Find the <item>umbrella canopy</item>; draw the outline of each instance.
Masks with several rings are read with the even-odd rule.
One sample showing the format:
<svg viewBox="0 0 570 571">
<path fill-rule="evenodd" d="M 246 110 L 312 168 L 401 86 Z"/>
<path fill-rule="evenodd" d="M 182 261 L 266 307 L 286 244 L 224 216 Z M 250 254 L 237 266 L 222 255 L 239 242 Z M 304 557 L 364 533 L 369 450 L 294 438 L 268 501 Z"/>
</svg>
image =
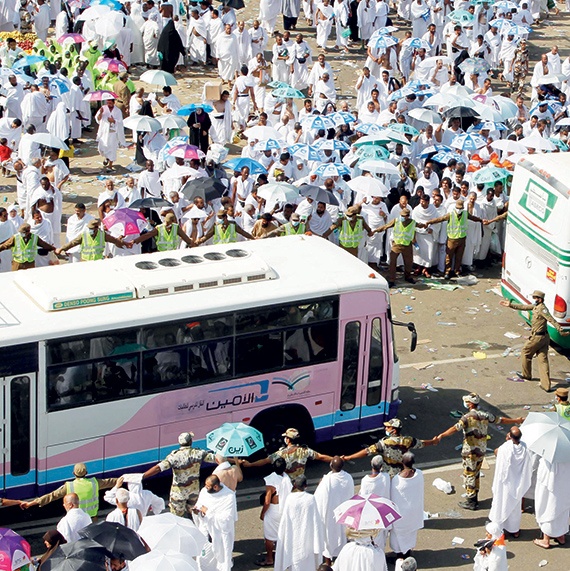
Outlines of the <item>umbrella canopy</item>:
<svg viewBox="0 0 570 571">
<path fill-rule="evenodd" d="M 339 126 L 343 124 L 348 124 L 352 123 L 356 121 L 356 117 L 351 113 L 343 111 L 340 111 L 332 113 L 327 116 L 334 121 L 335 125 Z"/>
<path fill-rule="evenodd" d="M 372 123 L 364 123 L 356 126 L 355 129 L 358 132 L 363 133 L 367 135 L 379 134 L 386 129 L 378 124 Z"/>
<path fill-rule="evenodd" d="M 279 150 L 286 146 L 286 142 L 282 139 L 266 139 L 268 140 L 258 142 L 253 148 L 258 151 Z"/>
<path fill-rule="evenodd" d="M 553 151 L 557 149 L 556 145 L 547 139 L 542 137 L 538 134 L 532 134 L 519 140 L 518 142 L 527 148 L 532 148 L 538 151 Z"/>
<path fill-rule="evenodd" d="M 124 25 L 124 15 L 117 11 L 113 11 L 102 18 L 98 19 L 95 24 L 95 32 L 103 38 L 107 40 L 103 47 L 106 49 L 107 44 L 111 39 L 119 34 Z M 112 43 L 115 43 L 114 38 Z M 119 10 L 121 7 L 119 4 Z"/>
<path fill-rule="evenodd" d="M 206 444 L 208 448 L 216 453 L 226 457 L 247 457 L 258 451 L 262 450 L 264 446 L 264 441 L 262 433 L 256 429 L 239 421 L 238 423 L 225 423 L 213 431 L 209 432 L 206 436 Z"/>
<path fill-rule="evenodd" d="M 161 124 L 162 129 L 182 129 L 188 126 L 183 117 L 179 115 L 173 114 L 160 115 L 162 116 L 157 117 L 157 121 Z"/>
<path fill-rule="evenodd" d="M 390 152 L 385 147 L 373 145 L 364 145 L 356 149 L 355 154 L 359 159 L 364 160 L 374 160 L 378 159 L 383 160 L 387 160 L 390 156 Z"/>
<path fill-rule="evenodd" d="M 47 560 L 42 565 L 42 571 L 83 571 L 106 571 L 105 559 L 111 555 L 109 551 L 96 542 L 89 539 L 82 539 L 59 546 Z"/>
<path fill-rule="evenodd" d="M 110 14 L 112 10 L 108 6 L 102 5 L 93 5 L 88 8 L 81 13 L 77 18 L 77 20 L 85 20 L 83 21 L 95 20 L 106 17 Z"/>
<path fill-rule="evenodd" d="M 161 551 L 153 551 L 144 555 L 129 563 L 129 571 L 198 571 L 198 564 L 194 559 L 178 552 L 172 550 L 165 553 Z"/>
<path fill-rule="evenodd" d="M 443 112 L 443 116 L 446 118 L 460 118 L 475 117 L 479 117 L 479 113 L 471 107 L 464 105 L 452 107 Z"/>
<path fill-rule="evenodd" d="M 205 156 L 203 152 L 196 146 L 185 143 L 186 144 L 181 144 L 171 148 L 167 152 L 169 155 L 187 160 L 193 160 L 191 159 L 199 160 Z"/>
<path fill-rule="evenodd" d="M 102 222 L 107 231 L 111 232 L 114 229 L 120 232 L 121 236 L 136 235 L 148 224 L 145 218 L 140 212 L 127 208 L 122 208 L 116 210 L 104 218 Z"/>
<path fill-rule="evenodd" d="M 374 494 L 368 494 L 364 495 L 356 495 L 339 505 L 334 511 L 334 516 L 337 523 L 344 524 L 358 530 L 371 529 L 385 529 L 401 518 L 401 516 L 394 502 Z"/>
<path fill-rule="evenodd" d="M 15 61 L 13 65 L 13 69 L 20 69 L 32 65 L 40 63 L 46 60 L 47 58 L 43 56 L 35 55 L 26 55 Z"/>
<path fill-rule="evenodd" d="M 373 177 L 367 176 L 359 176 L 346 183 L 353 191 L 361 192 L 370 197 L 386 197 L 389 193 L 389 189 L 379 180 Z"/>
<path fill-rule="evenodd" d="M 324 178 L 337 176 L 341 176 L 346 174 L 350 174 L 350 169 L 345 165 L 341 163 L 323 163 L 315 168 L 312 173 Z"/>
<path fill-rule="evenodd" d="M 70 88 L 68 84 L 64 81 L 60 79 L 56 78 L 49 79 L 50 88 L 56 91 L 60 95 L 70 92 Z"/>
<path fill-rule="evenodd" d="M 463 26 L 468 25 L 472 23 L 474 19 L 474 15 L 466 10 L 458 9 L 460 10 L 454 10 L 447 15 L 447 18 L 453 22 L 457 23 Z"/>
<path fill-rule="evenodd" d="M 201 197 L 207 202 L 221 197 L 227 188 L 222 181 L 214 178 L 205 177 L 187 181 L 181 189 L 181 191 L 187 200 L 192 200 L 199 195 Z"/>
<path fill-rule="evenodd" d="M 140 80 L 144 82 L 152 85 L 161 86 L 168 86 L 177 85 L 177 80 L 172 74 L 162 70 L 149 70 L 140 75 Z"/>
<path fill-rule="evenodd" d="M 415 108 L 409 111 L 408 114 L 410 117 L 419 121 L 435 125 L 443 123 L 441 116 L 436 112 L 426 108 L 420 107 L 419 108 Z"/>
<path fill-rule="evenodd" d="M 365 145 L 386 145 L 392 142 L 392 139 L 388 136 L 387 129 L 383 129 L 380 133 L 368 135 L 360 138 L 352 144 L 353 146 L 358 147 Z"/>
<path fill-rule="evenodd" d="M 173 204 L 162 198 L 152 197 L 145 197 L 145 198 L 134 200 L 128 207 L 132 209 L 151 208 L 159 208 L 164 207 L 173 206 Z"/>
<path fill-rule="evenodd" d="M 500 95 L 491 98 L 495 106 L 497 107 L 503 118 L 503 120 L 506 120 L 517 115 L 518 111 L 518 108 L 515 102 L 508 98 Z"/>
<path fill-rule="evenodd" d="M 301 143 L 297 143 L 290 146 L 288 149 L 291 155 L 306 161 L 319 161 L 322 159 L 321 155 L 318 150 L 314 147 L 306 144 Z"/>
<path fill-rule="evenodd" d="M 346 142 L 336 139 L 327 139 L 321 138 L 313 145 L 315 149 L 322 150 L 349 150 L 350 146 Z"/>
<path fill-rule="evenodd" d="M 432 160 L 439 163 L 447 165 L 450 160 L 457 160 L 455 161 L 466 163 L 467 159 L 463 156 L 455 152 L 445 151 L 440 151 L 431 157 Z"/>
<path fill-rule="evenodd" d="M 80 43 L 84 43 L 86 40 L 81 34 L 77 33 L 66 33 L 59 37 L 57 40 L 58 43 L 62 44 L 66 42 L 70 42 L 78 44 Z"/>
<path fill-rule="evenodd" d="M 335 206 L 339 206 L 338 200 L 336 198 L 333 193 L 328 191 L 323 188 L 313 185 L 304 184 L 299 187 L 300 195 L 312 199 L 316 202 L 321 202 Z"/>
<path fill-rule="evenodd" d="M 267 84 L 267 86 L 273 89 L 275 89 L 285 87 L 291 87 L 288 83 L 281 81 L 276 80 Z"/>
<path fill-rule="evenodd" d="M 512 174 L 508 170 L 494 166 L 489 166 L 479 170 L 473 174 L 472 180 L 474 184 L 493 184 L 495 181 L 504 180 Z"/>
<path fill-rule="evenodd" d="M 365 171 L 377 174 L 392 174 L 399 175 L 401 171 L 391 163 L 387 161 L 381 160 L 367 160 L 358 164 L 359 168 L 363 171 Z"/>
<path fill-rule="evenodd" d="M 156 132 L 161 130 L 162 126 L 160 122 L 156 119 L 148 116 L 142 115 L 135 115 L 127 117 L 123 120 L 123 126 L 133 131 L 146 132 Z"/>
<path fill-rule="evenodd" d="M 468 132 L 478 132 L 484 130 L 494 131 L 492 130 L 505 131 L 509 129 L 502 123 L 491 121 L 484 121 L 477 124 L 478 125 L 473 125 L 469 128 Z"/>
<path fill-rule="evenodd" d="M 523 154 L 528 152 L 528 149 L 518 141 L 507 139 L 491 142 L 491 147 L 494 149 L 512 153 L 519 153 Z"/>
<path fill-rule="evenodd" d="M 126 64 L 122 61 L 117 59 L 109 58 L 101 58 L 95 63 L 95 67 L 102 70 L 106 70 L 115 73 L 119 73 L 123 72 L 127 70 Z"/>
<path fill-rule="evenodd" d="M 299 90 L 289 86 L 285 87 L 281 87 L 276 89 L 272 92 L 272 96 L 278 98 L 293 98 L 302 99 L 306 96 Z"/>
<path fill-rule="evenodd" d="M 457 149 L 465 151 L 475 151 L 480 148 L 484 147 L 487 143 L 484 137 L 476 134 L 466 133 L 455 136 L 451 143 L 451 147 Z"/>
<path fill-rule="evenodd" d="M 18 569 L 23 566 L 30 563 L 31 551 L 30 544 L 22 537 L 11 529 L 5 528 L 0 528 L 0 571 L 11 571 L 14 569 Z"/>
<path fill-rule="evenodd" d="M 528 448 L 551 463 L 563 463 L 570 462 L 570 422 L 566 420 L 556 412 L 530 412 L 521 426 L 521 430 L 523 434 L 523 439 Z"/>
<path fill-rule="evenodd" d="M 113 99 L 114 100 L 118 99 L 119 96 L 115 93 L 110 91 L 102 90 L 98 90 L 87 93 L 87 95 L 83 97 L 83 101 L 104 101 Z"/>
<path fill-rule="evenodd" d="M 243 134 L 249 139 L 266 140 L 270 138 L 278 139 L 282 137 L 281 133 L 272 127 L 260 125 L 246 129 Z"/>
<path fill-rule="evenodd" d="M 260 186 L 258 190 L 258 196 L 264 199 L 268 205 L 272 206 L 277 203 L 294 203 L 299 196 L 299 189 L 291 184 L 280 182 L 278 183 L 271 183 Z"/>
<path fill-rule="evenodd" d="M 204 112 L 209 113 L 213 111 L 213 107 L 207 104 L 193 103 L 192 104 L 184 105 L 177 111 L 177 115 L 188 116 L 192 113 L 196 111 L 196 109 L 201 108 Z"/>
<path fill-rule="evenodd" d="M 153 550 L 165 552 L 172 550 L 177 551 L 182 554 L 193 557 L 199 555 L 207 541 L 206 537 L 196 526 L 191 520 L 180 517 L 170 513 L 164 513 L 144 519 L 138 531 L 140 535 L 149 546 Z"/>
<path fill-rule="evenodd" d="M 471 74 L 479 74 L 487 72 L 490 68 L 490 64 L 486 62 L 483 58 L 467 58 L 458 66 L 464 73 Z"/>
<path fill-rule="evenodd" d="M 99 544 L 115 555 L 120 555 L 128 560 L 132 560 L 147 552 L 147 550 L 138 534 L 133 530 L 122 524 L 114 522 L 102 521 L 101 522 L 93 523 L 79 531 L 80 536 L 90 539 Z"/>
<path fill-rule="evenodd" d="M 390 35 L 381 34 L 376 37 L 371 37 L 367 45 L 367 46 L 371 47 L 376 48 L 386 49 L 397 44 L 398 42 L 397 38 Z"/>
<path fill-rule="evenodd" d="M 405 123 L 396 123 L 390 126 L 390 130 L 393 131 L 404 134 L 407 134 L 412 136 L 416 136 L 420 134 L 418 130 L 412 126 Z"/>
<path fill-rule="evenodd" d="M 266 174 L 267 171 L 263 165 L 257 161 L 249 158 L 238 157 L 226 162 L 222 166 L 226 168 L 230 169 L 234 171 L 241 171 L 245 167 L 249 168 L 250 174 L 254 175 L 261 174 Z"/>
<path fill-rule="evenodd" d="M 44 146 L 54 148 L 65 150 L 69 150 L 69 147 L 60 139 L 48 133 L 36 133 L 30 136 L 30 140 Z"/>
<path fill-rule="evenodd" d="M 337 127 L 334 122 L 331 118 L 323 115 L 305 115 L 301 120 L 302 125 L 310 129 L 314 129 L 319 130 L 323 129 L 326 130 Z"/>
<path fill-rule="evenodd" d="M 452 152 L 453 150 L 450 146 L 444 145 L 440 143 L 423 148 L 425 149 L 420 153 L 419 158 L 427 158 L 430 154 L 440 152 Z"/>
<path fill-rule="evenodd" d="M 422 49 L 430 50 L 431 48 L 429 42 L 418 37 L 411 37 L 404 41 L 402 45 L 408 46 L 415 49 Z"/>
</svg>

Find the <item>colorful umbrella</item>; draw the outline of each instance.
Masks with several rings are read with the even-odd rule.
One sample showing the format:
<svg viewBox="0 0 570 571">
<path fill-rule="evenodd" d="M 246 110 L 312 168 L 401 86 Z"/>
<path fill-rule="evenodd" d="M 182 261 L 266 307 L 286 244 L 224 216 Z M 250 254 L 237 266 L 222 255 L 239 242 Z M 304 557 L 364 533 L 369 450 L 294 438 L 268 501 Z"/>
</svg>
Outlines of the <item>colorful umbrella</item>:
<svg viewBox="0 0 570 571">
<path fill-rule="evenodd" d="M 209 113 L 213 111 L 213 107 L 211 105 L 205 104 L 196 103 L 192 103 L 181 107 L 177 112 L 178 115 L 187 116 L 194 112 L 200 107 L 204 112 Z"/>
<path fill-rule="evenodd" d="M 396 132 L 413 136 L 419 135 L 421 133 L 417 129 L 412 126 L 405 123 L 395 123 L 390 126 L 391 130 Z"/>
<path fill-rule="evenodd" d="M 49 80 L 49 86 L 60 95 L 70 92 L 70 88 L 68 84 L 64 80 L 57 78 L 53 78 Z"/>
<path fill-rule="evenodd" d="M 64 42 L 69 41 L 76 44 L 84 43 L 86 40 L 81 34 L 77 33 L 67 33 L 60 36 L 57 40 L 57 42 L 61 44 L 66 43 Z"/>
<path fill-rule="evenodd" d="M 121 208 L 107 215 L 102 221 L 107 231 L 111 232 L 113 230 L 118 231 L 122 236 L 135 235 L 139 234 L 147 225 L 147 221 L 141 213 L 127 208 Z"/>
<path fill-rule="evenodd" d="M 465 163 L 466 161 L 465 157 L 455 152 L 445 151 L 440 151 L 431 157 L 432 160 L 441 164 L 447 165 L 450 160 L 454 160 Z"/>
<path fill-rule="evenodd" d="M 347 151 L 351 148 L 346 142 L 336 139 L 326 139 L 322 138 L 315 142 L 313 146 L 320 151 L 323 150 L 340 150 Z"/>
<path fill-rule="evenodd" d="M 83 97 L 83 101 L 104 101 L 113 99 L 114 100 L 118 99 L 119 96 L 115 93 L 110 91 L 102 90 L 98 90 L 87 93 L 89 94 Z"/>
<path fill-rule="evenodd" d="M 326 116 L 335 122 L 335 126 L 339 126 L 343 124 L 349 124 L 354 122 L 358 119 L 351 113 L 342 111 L 338 111 Z"/>
<path fill-rule="evenodd" d="M 320 161 L 322 157 L 318 150 L 314 147 L 306 144 L 301 143 L 297 143 L 288 147 L 290 154 L 305 161 Z"/>
<path fill-rule="evenodd" d="M 140 75 L 140 80 L 144 82 L 152 85 L 161 86 L 168 86 L 177 85 L 177 81 L 175 77 L 171 74 L 165 71 L 161 70 L 149 70 Z"/>
<path fill-rule="evenodd" d="M 459 9 L 461 10 L 455 10 L 449 13 L 446 17 L 451 21 L 464 26 L 468 25 L 472 23 L 474 19 L 474 15 L 466 10 Z"/>
<path fill-rule="evenodd" d="M 30 563 L 31 551 L 30 544 L 22 537 L 11 529 L 4 528 L 0 528 L 0 571 L 11 571 L 14 569 L 18 569 L 23 566 Z"/>
<path fill-rule="evenodd" d="M 109 58 L 101 58 L 95 63 L 95 67 L 102 70 L 106 70 L 115 73 L 119 73 L 123 72 L 127 70 L 126 64 L 122 61 L 117 59 Z"/>
<path fill-rule="evenodd" d="M 46 60 L 47 58 L 43 56 L 35 55 L 26 55 L 15 61 L 13 65 L 13 69 L 20 69 L 28 66 L 37 64 L 42 62 Z"/>
<path fill-rule="evenodd" d="M 117 11 L 122 9 L 122 3 L 117 0 L 93 0 L 90 2 L 91 6 L 104 6 L 108 7 L 112 10 L 116 10 Z"/>
<path fill-rule="evenodd" d="M 209 449 L 225 457 L 247 457 L 264 448 L 264 441 L 262 433 L 256 429 L 239 421 L 238 423 L 225 423 L 213 431 L 209 432 L 206 436 L 206 444 Z"/>
<path fill-rule="evenodd" d="M 423 49 L 430 50 L 431 48 L 430 44 L 425 40 L 418 37 L 409 38 L 403 42 L 403 45 L 408 46 L 415 49 Z"/>
<path fill-rule="evenodd" d="M 254 147 L 255 150 L 259 151 L 278 150 L 285 147 L 287 145 L 283 139 L 275 139 L 271 138 L 264 141 L 258 142 Z"/>
<path fill-rule="evenodd" d="M 196 146 L 189 144 L 182 144 L 171 148 L 167 152 L 169 155 L 187 160 L 199 160 L 205 157 L 205 154 Z"/>
<path fill-rule="evenodd" d="M 355 154 L 361 161 L 368 160 L 386 160 L 390 157 L 390 153 L 385 147 L 373 145 L 365 145 L 356 149 Z"/>
<path fill-rule="evenodd" d="M 374 48 L 381 49 L 386 49 L 397 44 L 398 40 L 394 37 L 390 35 L 379 35 L 375 38 L 371 37 L 368 42 L 367 46 Z"/>
<path fill-rule="evenodd" d="M 315 174 L 323 178 L 326 178 L 336 176 L 341 176 L 350 174 L 350 169 L 345 165 L 341 163 L 324 163 L 316 167 L 312 172 L 312 174 Z"/>
<path fill-rule="evenodd" d="M 310 129 L 314 129 L 319 130 L 323 129 L 325 130 L 337 127 L 336 126 L 333 120 L 327 116 L 321 115 L 306 115 L 301 120 L 302 125 Z"/>
<path fill-rule="evenodd" d="M 395 503 L 387 499 L 374 494 L 367 494 L 365 495 L 356 495 L 344 502 L 334 509 L 334 516 L 337 523 L 341 523 L 358 530 L 371 529 L 386 529 L 396 521 L 402 518 Z"/>
<path fill-rule="evenodd" d="M 272 88 L 273 89 L 289 87 L 291 87 L 288 83 L 276 80 L 269 83 L 268 82 L 268 87 Z"/>
<path fill-rule="evenodd" d="M 430 154 L 440 152 L 452 152 L 453 150 L 451 147 L 438 143 L 424 148 L 422 152 L 420 153 L 419 158 L 427 158 Z"/>
<path fill-rule="evenodd" d="M 364 123 L 356 126 L 355 131 L 363 133 L 366 135 L 379 134 L 386 129 L 377 124 L 373 123 Z"/>
<path fill-rule="evenodd" d="M 250 174 L 254 175 L 267 173 L 267 169 L 259 162 L 249 158 L 238 157 L 230 160 L 223 164 L 224 167 L 233 170 L 234 172 L 239 171 L 245 167 L 249 168 Z"/>
<path fill-rule="evenodd" d="M 272 96 L 276 98 L 293 98 L 302 99 L 306 97 L 301 91 L 291 87 L 281 87 L 276 89 L 272 92 Z"/>
<path fill-rule="evenodd" d="M 465 151 L 475 151 L 480 148 L 486 146 L 487 142 L 482 136 L 475 134 L 466 133 L 455 136 L 451 143 L 451 147 L 457 149 Z"/>
<path fill-rule="evenodd" d="M 496 181 L 504 180 L 512 174 L 505 169 L 494 166 L 489 166 L 483 168 L 479 170 L 473 174 L 472 180 L 474 184 L 492 184 Z"/>
</svg>

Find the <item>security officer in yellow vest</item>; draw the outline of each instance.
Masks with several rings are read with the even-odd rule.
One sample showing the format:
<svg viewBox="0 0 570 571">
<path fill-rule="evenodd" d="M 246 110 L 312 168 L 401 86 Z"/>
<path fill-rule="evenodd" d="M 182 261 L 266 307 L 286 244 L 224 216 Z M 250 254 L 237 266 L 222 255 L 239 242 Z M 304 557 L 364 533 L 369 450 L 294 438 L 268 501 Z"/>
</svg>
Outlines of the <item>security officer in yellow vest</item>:
<svg viewBox="0 0 570 571">
<path fill-rule="evenodd" d="M 449 279 L 453 273 L 457 276 L 461 274 L 461 264 L 465 248 L 468 225 L 468 219 L 479 223 L 484 221 L 480 218 L 473 215 L 464 209 L 464 200 L 457 200 L 455 204 L 455 209 L 440 217 L 427 222 L 426 225 L 436 224 L 444 221 L 448 222 L 447 227 L 447 238 L 445 268 L 445 279 Z"/>
<path fill-rule="evenodd" d="M 0 245 L 0 251 L 12 249 L 12 271 L 29 269 L 35 267 L 35 261 L 39 247 L 51 251 L 55 251 L 55 246 L 47 243 L 36 235 L 31 233 L 31 226 L 27 223 L 23 223 L 20 227 L 18 232 Z"/>
<path fill-rule="evenodd" d="M 410 283 L 415 283 L 415 279 L 412 277 L 413 261 L 413 245 L 415 242 L 415 232 L 417 227 L 424 228 L 425 224 L 419 223 L 412 219 L 408 208 L 405 208 L 400 211 L 400 216 L 392 220 L 388 223 L 374 230 L 376 234 L 384 231 L 389 228 L 393 228 L 391 252 L 390 251 L 389 272 L 388 283 L 390 288 L 395 285 L 396 277 L 396 271 L 398 256 L 402 255 L 404 266 L 404 272 L 405 280 Z"/>
<path fill-rule="evenodd" d="M 133 245 L 147 240 L 156 236 L 156 245 L 159 252 L 174 250 L 178 249 L 179 245 L 179 238 L 185 242 L 190 247 L 196 246 L 195 239 L 197 227 L 193 226 L 192 234 L 191 238 L 187 235 L 177 222 L 176 216 L 172 213 L 168 213 L 164 219 L 164 223 L 157 226 L 149 232 L 142 234 L 133 241 Z"/>
<path fill-rule="evenodd" d="M 532 358 L 536 355 L 539 369 L 540 387 L 547 392 L 551 392 L 551 385 L 549 371 L 548 351 L 550 339 L 547 324 L 549 323 L 563 336 L 570 335 L 570 331 L 561 329 L 563 328 L 552 316 L 544 303 L 545 293 L 536 289 L 532 294 L 533 304 L 520 304 L 505 300 L 499 301 L 502 306 L 518 310 L 531 312 L 531 329 L 529 338 L 521 350 L 522 370 L 519 376 L 524 379 L 532 380 Z"/>
<path fill-rule="evenodd" d="M 570 402 L 568 401 L 569 389 L 560 387 L 555 390 L 555 397 L 556 403 L 551 410 L 556 411 L 564 420 L 570 421 Z"/>
<path fill-rule="evenodd" d="M 206 234 L 196 241 L 196 245 L 200 245 L 212 238 L 213 238 L 213 244 L 224 244 L 237 242 L 237 236 L 238 234 L 249 240 L 256 239 L 250 234 L 237 225 L 235 221 L 228 220 L 228 216 L 226 210 L 220 209 L 217 213 L 215 224 Z"/>
<path fill-rule="evenodd" d="M 87 224 L 87 228 L 82 233 L 65 245 L 55 250 L 55 255 L 60 255 L 68 250 L 77 246 L 81 247 L 80 255 L 81 261 L 87 261 L 102 260 L 104 256 L 106 243 L 111 243 L 120 248 L 127 246 L 121 238 L 116 238 L 105 232 L 100 230 L 100 223 L 98 219 L 93 219 Z"/>
<path fill-rule="evenodd" d="M 358 207 L 352 206 L 347 209 L 344 217 L 340 218 L 321 236 L 326 239 L 335 229 L 340 228 L 339 238 L 339 245 L 354 256 L 358 257 L 358 250 L 365 233 L 370 237 L 374 234 L 362 216 L 360 216 Z"/>
<path fill-rule="evenodd" d="M 118 478 L 109 478 L 103 479 L 86 477 L 88 472 L 84 463 L 79 463 L 74 466 L 73 472 L 75 479 L 67 482 L 52 492 L 30 501 L 21 503 L 22 509 L 27 509 L 35 506 L 42 507 L 71 493 L 76 493 L 79 498 L 79 507 L 93 518 L 96 518 L 99 507 L 99 490 L 110 489 L 116 485 Z"/>
<path fill-rule="evenodd" d="M 266 238 L 279 236 L 300 235 L 307 233 L 306 223 L 301 221 L 300 215 L 296 213 L 292 213 L 288 222 L 280 226 L 276 229 L 270 232 L 263 237 Z"/>
</svg>

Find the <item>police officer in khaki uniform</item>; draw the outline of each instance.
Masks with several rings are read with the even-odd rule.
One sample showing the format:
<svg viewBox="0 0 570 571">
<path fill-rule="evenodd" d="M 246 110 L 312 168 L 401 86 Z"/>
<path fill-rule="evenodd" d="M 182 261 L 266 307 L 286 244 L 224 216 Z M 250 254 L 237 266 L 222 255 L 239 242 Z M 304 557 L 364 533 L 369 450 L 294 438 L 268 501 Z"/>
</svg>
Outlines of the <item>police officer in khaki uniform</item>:
<svg viewBox="0 0 570 571">
<path fill-rule="evenodd" d="M 531 381 L 532 375 L 532 359 L 536 354 L 538 363 L 540 382 L 540 387 L 547 392 L 551 392 L 551 386 L 549 372 L 548 350 L 550 338 L 548 333 L 547 322 L 549 322 L 561 335 L 566 336 L 570 334 L 570 331 L 564 331 L 559 323 L 552 317 L 544 303 L 545 293 L 536 289 L 532 295 L 535 304 L 520 304 L 505 300 L 503 300 L 499 303 L 503 306 L 518 310 L 531 312 L 531 333 L 528 340 L 523 347 L 521 352 L 522 362 L 522 367 L 521 378 Z"/>
</svg>

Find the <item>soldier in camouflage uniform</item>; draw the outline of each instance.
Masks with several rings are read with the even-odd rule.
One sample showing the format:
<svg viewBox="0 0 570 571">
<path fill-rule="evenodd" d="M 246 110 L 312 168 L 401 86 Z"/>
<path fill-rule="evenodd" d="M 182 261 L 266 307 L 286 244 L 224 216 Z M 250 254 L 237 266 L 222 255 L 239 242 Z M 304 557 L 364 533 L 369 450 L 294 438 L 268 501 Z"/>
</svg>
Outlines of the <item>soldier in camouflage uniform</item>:
<svg viewBox="0 0 570 571">
<path fill-rule="evenodd" d="M 196 502 L 200 489 L 199 474 L 202 463 L 216 464 L 215 455 L 209 451 L 191 447 L 194 433 L 181 433 L 178 439 L 180 448 L 171 453 L 161 462 L 143 474 L 143 479 L 153 476 L 168 469 L 172 468 L 173 477 L 169 500 L 170 512 L 176 515 L 182 517 L 190 513 Z"/>
<path fill-rule="evenodd" d="M 327 462 L 333 461 L 331 456 L 321 454 L 305 446 L 302 446 L 297 443 L 300 437 L 298 430 L 294 428 L 289 428 L 283 434 L 285 445 L 277 451 L 266 458 L 251 463 L 247 461 L 242 462 L 242 467 L 253 467 L 262 466 L 273 462 L 278 458 L 283 458 L 286 463 L 286 467 L 285 472 L 289 475 L 292 480 L 301 475 L 304 475 L 306 464 L 309 459 Z"/>
<path fill-rule="evenodd" d="M 461 455 L 462 456 L 464 485 L 467 497 L 466 501 L 459 502 L 459 506 L 465 509 L 474 510 L 478 509 L 478 494 L 480 486 L 480 472 L 487 447 L 487 436 L 489 423 L 500 424 L 519 424 L 523 422 L 523 418 L 512 419 L 503 417 L 496 417 L 492 414 L 479 409 L 480 397 L 475 392 L 463 397 L 463 404 L 469 411 L 461 417 L 457 423 L 436 437 L 438 441 L 457 432 L 463 432 L 463 445 Z"/>
</svg>

